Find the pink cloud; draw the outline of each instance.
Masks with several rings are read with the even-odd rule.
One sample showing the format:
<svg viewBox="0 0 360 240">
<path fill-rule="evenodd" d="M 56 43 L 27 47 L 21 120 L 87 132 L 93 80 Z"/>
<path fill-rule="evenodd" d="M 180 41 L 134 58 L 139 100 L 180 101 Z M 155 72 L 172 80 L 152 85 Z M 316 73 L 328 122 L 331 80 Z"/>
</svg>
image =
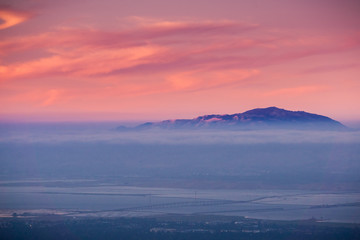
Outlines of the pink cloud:
<svg viewBox="0 0 360 240">
<path fill-rule="evenodd" d="M 5 38 L 0 40 L 0 66 L 1 84 L 10 86 L 12 81 L 24 86 L 21 91 L 26 91 L 30 94 L 15 94 L 13 98 L 3 97 L 6 101 L 15 101 L 16 97 L 20 102 L 32 101 L 36 106 L 47 108 L 60 103 L 65 99 L 85 97 L 91 99 L 103 99 L 111 96 L 117 99 L 126 97 L 165 93 L 201 91 L 235 85 L 260 74 L 263 68 L 278 64 L 284 64 L 303 58 L 339 52 L 355 48 L 360 45 L 359 39 L 354 37 L 340 36 L 331 38 L 307 36 L 287 36 L 280 32 L 272 32 L 253 24 L 239 23 L 231 21 L 172 21 L 137 19 L 130 27 L 107 31 L 91 28 L 57 28 L 51 32 L 47 32 L 26 36 Z M 280 89 L 268 92 L 263 96 L 301 95 L 320 90 L 319 86 L 311 85 Z M 9 62 L 7 58 L 21 54 L 26 55 L 26 59 L 19 58 Z M 33 83 L 43 86 L 40 92 L 34 89 Z M 61 83 L 51 83 L 55 78 L 61 78 Z M 45 53 L 41 56 L 31 53 L 41 51 Z"/>
<path fill-rule="evenodd" d="M 358 69 L 360 66 L 360 64 L 334 64 L 332 65 L 324 65 L 307 69 L 301 72 L 301 73 L 306 74 L 321 73 L 328 72 L 341 71 L 351 69 Z"/>
<path fill-rule="evenodd" d="M 258 27 L 252 24 L 236 23 L 227 21 L 219 22 L 153 22 L 147 23 L 143 22 L 132 29 L 123 29 L 113 32 L 106 32 L 94 29 L 77 29 L 61 28 L 54 32 L 43 33 L 38 35 L 17 37 L 0 41 L 0 52 L 6 61 L 6 57 L 15 52 L 25 52 L 34 49 L 40 49 L 48 53 L 48 57 L 38 58 L 24 62 L 2 65 L 1 70 L 8 78 L 34 76 L 48 76 L 61 74 L 70 75 L 98 76 L 113 74 L 135 74 L 140 71 L 145 72 L 197 69 L 212 68 L 218 69 L 227 68 L 249 68 L 260 67 L 300 58 L 337 51 L 345 50 L 360 44 L 360 42 L 356 41 L 345 45 L 342 40 L 330 41 L 326 39 L 280 39 L 275 36 L 263 35 L 255 32 Z M 254 37 L 244 35 L 244 31 L 255 31 Z M 140 61 L 132 61 L 137 55 L 142 56 Z M 150 55 L 142 55 L 141 52 L 152 52 Z M 124 52 L 131 52 L 131 54 L 124 56 Z M 100 60 L 104 64 L 99 64 Z"/>
<path fill-rule="evenodd" d="M 252 70 L 241 70 L 240 69 L 236 70 L 209 71 L 205 73 L 201 71 L 195 72 L 192 71 L 188 72 L 182 72 L 167 76 L 166 81 L 170 84 L 172 89 L 178 90 L 182 90 L 193 91 L 207 89 L 224 85 L 226 85 L 238 82 L 242 80 L 258 74 L 258 71 L 254 69 Z"/>
<path fill-rule="evenodd" d="M 50 106 L 54 104 L 61 96 L 62 91 L 58 89 L 51 89 L 47 91 L 46 91 L 45 95 L 45 99 L 42 101 L 41 105 L 44 106 Z"/>
<path fill-rule="evenodd" d="M 8 7 L 0 6 L 0 30 L 6 29 L 14 26 L 23 22 L 24 22 L 30 18 L 32 14 L 22 11 L 18 11 L 11 9 Z"/>
<path fill-rule="evenodd" d="M 317 86 L 301 86 L 289 88 L 282 88 L 270 91 L 264 93 L 264 96 L 268 97 L 271 96 L 283 96 L 281 97 L 288 96 L 299 96 L 304 95 L 310 93 L 322 91 L 326 89 L 328 87 L 324 86 L 320 86 L 316 85 Z"/>
<path fill-rule="evenodd" d="M 77 76 L 81 76 L 85 77 L 90 75 L 113 74 L 123 71 L 129 71 L 133 68 L 145 66 L 149 67 L 158 65 L 163 68 L 162 64 L 175 65 L 169 69 L 177 68 L 175 63 L 186 58 L 191 54 L 201 54 L 208 51 L 213 47 L 205 46 L 199 49 L 191 44 L 181 46 L 182 49 L 177 49 L 178 42 L 184 42 L 183 39 L 195 35 L 192 39 L 198 41 L 206 34 L 218 34 L 221 32 L 226 35 L 230 34 L 230 31 L 252 28 L 252 26 L 247 26 L 230 22 L 218 23 L 208 22 L 192 24 L 187 22 L 175 23 L 170 24 L 161 22 L 156 24 L 142 25 L 133 30 L 124 30 L 117 32 L 106 32 L 90 29 L 60 29 L 55 32 L 44 33 L 34 36 L 11 38 L 0 41 L 0 50 L 6 61 L 6 56 L 10 56 L 13 52 L 25 52 L 34 49 L 41 49 L 47 52 L 48 56 L 40 58 L 35 57 L 31 60 L 0 65 L 0 70 L 6 79 L 40 77 L 56 75 Z M 161 41 L 168 38 L 172 38 L 179 35 L 182 37 L 176 42 L 171 41 L 167 44 L 163 44 Z M 194 61 L 190 61 L 189 64 L 194 64 Z"/>
</svg>

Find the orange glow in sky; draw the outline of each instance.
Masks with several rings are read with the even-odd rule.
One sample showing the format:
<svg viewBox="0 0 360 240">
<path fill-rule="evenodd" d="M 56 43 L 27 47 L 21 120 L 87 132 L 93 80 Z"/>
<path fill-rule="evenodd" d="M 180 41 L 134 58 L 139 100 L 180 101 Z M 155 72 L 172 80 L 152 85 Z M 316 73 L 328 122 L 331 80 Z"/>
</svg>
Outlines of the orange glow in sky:
<svg viewBox="0 0 360 240">
<path fill-rule="evenodd" d="M 169 1 L 165 0 L 83 1 L 78 0 L 54 1 L 42 0 L 34 1 L 16 0 L 0 6 L 0 119 L 39 121 L 51 121 L 152 120 L 176 118 L 191 118 L 202 114 L 242 112 L 251 108 L 274 106 L 294 110 L 302 110 L 329 116 L 341 121 L 360 120 L 360 2 L 355 0 L 302 1 L 274 0 L 245 1 L 227 0 Z"/>
</svg>

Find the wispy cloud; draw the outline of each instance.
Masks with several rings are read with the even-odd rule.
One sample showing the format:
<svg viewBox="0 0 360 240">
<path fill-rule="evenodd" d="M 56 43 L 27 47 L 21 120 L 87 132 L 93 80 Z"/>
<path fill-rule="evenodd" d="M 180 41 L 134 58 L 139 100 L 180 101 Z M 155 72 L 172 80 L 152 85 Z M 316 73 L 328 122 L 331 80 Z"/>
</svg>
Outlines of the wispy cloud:
<svg viewBox="0 0 360 240">
<path fill-rule="evenodd" d="M 270 91 L 265 93 L 264 95 L 267 96 L 290 96 L 296 96 L 303 95 L 309 93 L 322 91 L 326 89 L 328 87 L 324 86 L 313 85 L 311 86 L 302 86 L 290 88 L 283 88 Z"/>
<path fill-rule="evenodd" d="M 23 22 L 27 20 L 31 17 L 32 14 L 22 11 L 17 11 L 10 8 L 6 6 L 0 6 L 0 30 L 1 30 L 12 27 Z"/>
<path fill-rule="evenodd" d="M 0 50 L 6 62 L 6 57 L 17 52 L 26 52 L 36 49 L 43 49 L 49 56 L 41 57 L 35 56 L 31 60 L 19 62 L 3 63 L 0 67 L 0 71 L 3 75 L 3 80 L 18 78 L 44 77 L 58 75 L 82 77 L 139 74 L 139 72 L 174 72 L 178 75 L 177 71 L 204 71 L 218 69 L 244 69 L 248 70 L 294 59 L 346 49 L 360 43 L 356 42 L 346 45 L 341 41 L 335 42 L 323 41 L 323 39 L 304 41 L 297 39 L 277 39 L 267 34 L 262 34 L 257 33 L 258 26 L 252 24 L 238 23 L 229 21 L 217 22 L 205 21 L 201 22 L 161 21 L 137 19 L 136 24 L 132 29 L 119 29 L 118 31 L 108 32 L 95 29 L 82 29 L 60 28 L 55 31 L 43 33 L 36 35 L 8 38 L 0 41 Z M 243 34 L 248 31 L 252 31 L 254 36 Z"/>
<path fill-rule="evenodd" d="M 278 64 L 282 64 L 308 57 L 323 55 L 348 50 L 360 46 L 359 37 L 339 36 L 335 38 L 304 36 L 285 34 L 280 31 L 272 31 L 256 24 L 232 21 L 183 20 L 175 21 L 137 17 L 132 17 L 125 20 L 121 27 L 111 30 L 105 30 L 93 27 L 55 27 L 50 31 L 45 31 L 35 34 L 9 36 L 0 39 L 0 83 L 11 85 L 11 82 L 22 83 L 27 92 L 18 92 L 9 98 L 4 95 L 3 99 L 9 101 L 24 100 L 24 96 L 28 96 L 42 89 L 42 98 L 31 98 L 37 106 L 49 106 L 72 94 L 94 98 L 102 96 L 132 96 L 162 93 L 199 91 L 227 86 L 240 83 L 262 73 L 263 68 Z M 281 87 L 273 92 L 268 92 L 267 96 L 286 94 L 301 94 L 311 91 L 317 91 L 319 87 L 309 86 L 296 86 L 292 88 Z M 49 84 L 55 78 L 61 78 L 62 84 Z M 85 90 L 79 91 L 73 87 L 80 83 Z M 32 86 L 31 82 L 37 82 L 37 87 Z M 53 89 L 62 89 L 61 94 Z"/>
<path fill-rule="evenodd" d="M 301 72 L 303 74 L 310 74 L 328 72 L 341 71 L 351 69 L 359 68 L 360 66 L 360 64 L 334 64 L 330 65 L 324 65 L 307 69 Z"/>
<path fill-rule="evenodd" d="M 43 106 L 50 106 L 50 105 L 54 104 L 54 103 L 59 97 L 61 93 L 61 90 L 57 89 L 50 89 L 52 90 L 47 91 L 45 95 L 46 95 L 46 98 L 42 103 Z"/>
</svg>

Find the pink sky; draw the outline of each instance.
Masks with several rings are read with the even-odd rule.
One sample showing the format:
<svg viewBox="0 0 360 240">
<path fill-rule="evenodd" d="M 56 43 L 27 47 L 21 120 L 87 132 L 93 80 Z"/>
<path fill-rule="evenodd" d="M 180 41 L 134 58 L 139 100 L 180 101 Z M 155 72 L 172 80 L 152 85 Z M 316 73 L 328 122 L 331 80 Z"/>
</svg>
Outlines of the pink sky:
<svg viewBox="0 0 360 240">
<path fill-rule="evenodd" d="M 58 1 L 44 0 L 0 1 L 0 117 L 5 120 L 44 121 L 154 120 L 177 118 L 190 118 L 205 114 L 218 113 L 236 113 L 259 107 L 275 106 L 292 110 L 302 110 L 328 116 L 341 121 L 360 121 L 360 3 L 356 0 L 243 0 L 184 0 L 180 1 L 158 0 L 87 1 L 73 0 Z"/>
</svg>

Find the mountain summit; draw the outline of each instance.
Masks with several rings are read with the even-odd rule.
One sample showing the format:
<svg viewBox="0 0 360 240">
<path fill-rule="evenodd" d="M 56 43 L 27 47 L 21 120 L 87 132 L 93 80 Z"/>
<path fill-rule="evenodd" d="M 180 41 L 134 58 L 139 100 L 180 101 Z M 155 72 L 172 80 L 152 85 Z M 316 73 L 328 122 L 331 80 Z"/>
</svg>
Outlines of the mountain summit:
<svg viewBox="0 0 360 240">
<path fill-rule="evenodd" d="M 325 116 L 309 113 L 302 111 L 291 111 L 274 107 L 270 107 L 266 108 L 258 108 L 241 113 L 220 115 L 217 114 L 200 116 L 192 119 L 182 119 L 168 120 L 157 122 L 148 122 L 133 128 L 138 130 L 153 129 L 223 129 L 245 130 L 252 129 L 300 129 L 323 130 L 346 130 L 347 128 L 339 122 Z M 117 129 L 122 130 L 127 129 L 124 127 L 120 127 Z"/>
</svg>

